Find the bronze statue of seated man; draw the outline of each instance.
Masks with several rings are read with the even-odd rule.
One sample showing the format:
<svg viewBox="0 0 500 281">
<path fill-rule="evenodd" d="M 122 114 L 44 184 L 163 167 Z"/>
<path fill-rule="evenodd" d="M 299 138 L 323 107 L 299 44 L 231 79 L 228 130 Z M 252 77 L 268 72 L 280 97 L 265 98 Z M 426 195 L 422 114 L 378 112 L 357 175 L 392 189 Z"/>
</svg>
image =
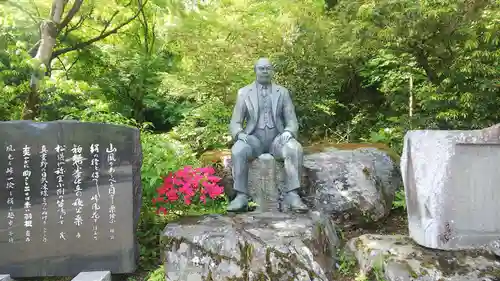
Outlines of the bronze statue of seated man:
<svg viewBox="0 0 500 281">
<path fill-rule="evenodd" d="M 254 159 L 264 153 L 269 153 L 279 160 L 284 160 L 285 179 L 286 187 L 283 191 L 283 204 L 285 208 L 297 212 L 306 212 L 308 209 L 298 194 L 303 158 L 303 150 L 301 145 L 297 140 L 298 123 L 293 103 L 288 90 L 282 86 L 272 83 L 273 67 L 269 60 L 261 57 L 256 63 L 254 69 L 256 76 L 256 81 L 244 87 L 239 90 L 230 125 L 230 132 L 235 141 L 231 150 L 232 154 L 234 189 L 236 196 L 229 204 L 227 211 L 232 212 L 239 212 L 248 210 L 248 203 L 249 199 L 248 186 L 249 159 Z"/>
</svg>

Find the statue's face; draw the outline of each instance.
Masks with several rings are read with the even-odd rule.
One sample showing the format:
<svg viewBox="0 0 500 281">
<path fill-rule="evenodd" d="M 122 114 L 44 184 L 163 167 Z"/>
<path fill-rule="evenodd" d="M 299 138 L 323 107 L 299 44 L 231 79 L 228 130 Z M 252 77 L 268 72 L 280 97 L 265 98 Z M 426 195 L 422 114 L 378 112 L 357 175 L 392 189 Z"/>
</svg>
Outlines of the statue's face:
<svg viewBox="0 0 500 281">
<path fill-rule="evenodd" d="M 265 59 L 261 59 L 256 63 L 255 68 L 256 78 L 257 82 L 261 83 L 262 84 L 270 84 L 274 73 L 273 67 L 269 60 Z"/>
</svg>

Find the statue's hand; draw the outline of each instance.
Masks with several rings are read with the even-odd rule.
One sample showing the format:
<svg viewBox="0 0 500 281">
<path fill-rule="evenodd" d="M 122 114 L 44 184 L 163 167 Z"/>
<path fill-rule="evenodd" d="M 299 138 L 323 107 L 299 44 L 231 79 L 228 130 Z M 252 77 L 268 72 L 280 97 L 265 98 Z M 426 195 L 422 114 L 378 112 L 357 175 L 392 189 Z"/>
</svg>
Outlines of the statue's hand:
<svg viewBox="0 0 500 281">
<path fill-rule="evenodd" d="M 247 143 L 248 137 L 248 135 L 242 132 L 243 133 L 239 133 L 238 136 L 238 140 L 240 140 L 246 143 Z"/>
<path fill-rule="evenodd" d="M 289 140 L 293 138 L 292 134 L 290 132 L 286 131 L 282 133 L 280 137 L 280 141 L 281 143 L 285 143 L 289 141 Z"/>
</svg>

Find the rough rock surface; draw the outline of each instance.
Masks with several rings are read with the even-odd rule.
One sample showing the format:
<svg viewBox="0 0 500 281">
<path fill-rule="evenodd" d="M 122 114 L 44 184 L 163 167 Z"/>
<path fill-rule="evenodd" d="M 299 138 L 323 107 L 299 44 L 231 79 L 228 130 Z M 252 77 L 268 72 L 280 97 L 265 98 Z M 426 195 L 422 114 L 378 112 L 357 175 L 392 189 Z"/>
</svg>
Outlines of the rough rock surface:
<svg viewBox="0 0 500 281">
<path fill-rule="evenodd" d="M 166 281 L 207 281 L 211 280 L 258 281 L 270 280 L 275 281 L 330 281 L 332 276 L 335 263 L 336 246 L 339 242 L 332 220 L 322 218 L 317 212 L 300 215 L 267 212 L 263 213 L 247 213 L 230 216 L 214 215 L 190 218 L 184 218 L 175 223 L 169 223 L 165 229 L 162 238 L 164 250 Z"/>
<path fill-rule="evenodd" d="M 488 245 L 488 249 L 495 255 L 499 257 L 500 257 L 500 240 L 494 240 Z"/>
<path fill-rule="evenodd" d="M 498 185 L 500 178 L 500 167 L 497 162 L 500 157 L 500 142 L 498 126 L 480 130 L 461 131 L 429 130 L 410 131 L 405 135 L 403 153 L 401 159 L 401 168 L 405 189 L 408 214 L 409 234 L 420 245 L 431 248 L 447 250 L 472 249 L 486 245 L 500 237 L 500 214 L 499 210 L 500 192 Z"/>
<path fill-rule="evenodd" d="M 376 221 L 386 216 L 391 209 L 395 193 L 402 183 L 397 164 L 383 151 L 373 148 L 360 148 L 352 150 L 339 150 L 333 149 L 329 151 L 307 155 L 304 159 L 304 167 L 309 183 L 309 188 L 306 192 L 306 201 L 310 203 L 314 209 L 325 213 L 344 217 L 351 220 Z"/>
<path fill-rule="evenodd" d="M 353 149 L 345 149 L 327 148 L 319 152 L 309 153 L 304 156 L 304 167 L 302 181 L 304 187 L 301 191 L 307 205 L 314 210 L 344 218 L 353 222 L 366 220 L 375 221 L 384 217 L 389 213 L 396 190 L 402 186 L 402 182 L 398 165 L 386 152 L 377 148 L 364 147 Z M 222 161 L 222 176 L 226 194 L 231 198 L 233 197 L 230 152 L 219 152 L 219 156 Z M 282 167 L 276 167 L 276 171 L 280 171 Z"/>
<path fill-rule="evenodd" d="M 485 252 L 447 251 L 434 250 L 418 246 L 408 236 L 393 235 L 376 235 L 367 234 L 352 239 L 346 244 L 347 250 L 357 259 L 360 269 L 360 274 L 367 276 L 371 273 L 377 272 L 379 275 L 383 275 L 387 281 L 489 281 L 500 280 L 500 262 L 491 255 Z"/>
</svg>

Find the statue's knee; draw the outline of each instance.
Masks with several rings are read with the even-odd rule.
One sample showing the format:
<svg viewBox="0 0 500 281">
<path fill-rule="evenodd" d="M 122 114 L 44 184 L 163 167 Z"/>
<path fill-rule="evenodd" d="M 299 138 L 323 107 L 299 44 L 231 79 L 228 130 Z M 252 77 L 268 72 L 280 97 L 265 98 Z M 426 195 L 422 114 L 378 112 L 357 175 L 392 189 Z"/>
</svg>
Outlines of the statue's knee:
<svg viewBox="0 0 500 281">
<path fill-rule="evenodd" d="M 239 158 L 243 158 L 247 159 L 250 156 L 251 152 L 251 148 L 249 145 L 242 141 L 237 141 L 233 146 L 231 150 L 232 154 L 232 159 Z"/>
<path fill-rule="evenodd" d="M 289 141 L 284 145 L 284 154 L 288 156 L 302 155 L 303 151 L 302 145 L 297 141 L 294 139 L 293 139 Z"/>
</svg>

